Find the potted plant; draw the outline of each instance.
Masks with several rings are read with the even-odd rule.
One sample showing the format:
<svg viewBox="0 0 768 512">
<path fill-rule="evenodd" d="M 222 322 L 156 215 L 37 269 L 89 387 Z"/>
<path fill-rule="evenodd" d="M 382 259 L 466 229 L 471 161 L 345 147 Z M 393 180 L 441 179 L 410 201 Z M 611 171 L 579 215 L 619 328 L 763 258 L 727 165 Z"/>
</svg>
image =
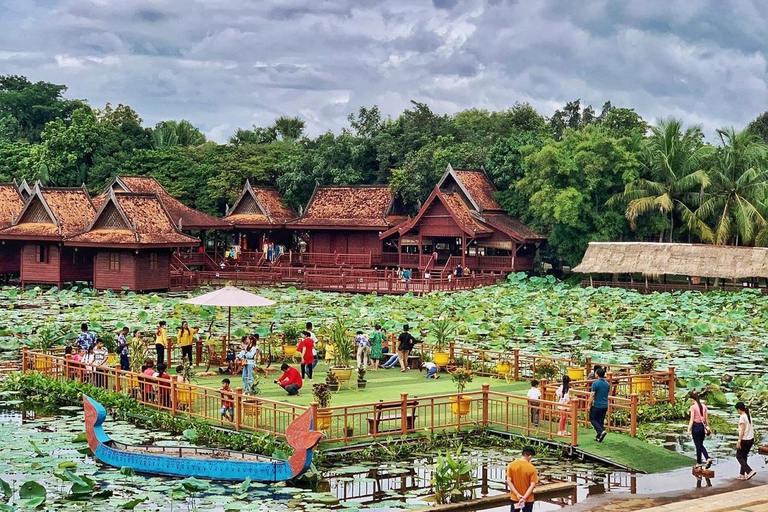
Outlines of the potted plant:
<svg viewBox="0 0 768 512">
<path fill-rule="evenodd" d="M 182 368 L 181 376 L 184 382 L 177 384 L 176 388 L 177 396 L 177 404 L 183 409 L 191 411 L 195 400 L 195 397 L 192 386 L 188 383 L 192 380 L 192 365 L 185 358 Z"/>
<path fill-rule="evenodd" d="M 352 437 L 354 434 L 354 427 L 352 423 L 347 423 L 345 430 L 345 433 L 346 437 Z"/>
<path fill-rule="evenodd" d="M 537 360 L 535 364 L 535 370 L 534 374 L 537 379 L 550 381 L 557 377 L 560 372 L 560 368 L 554 361 L 547 359 L 540 360 Z M 542 391 L 544 400 L 554 401 L 554 391 L 549 391 L 542 386 Z"/>
<path fill-rule="evenodd" d="M 350 363 L 354 356 L 355 347 L 353 338 L 350 334 L 349 329 L 342 318 L 338 315 L 335 319 L 330 329 L 330 339 L 334 349 L 334 365 L 332 369 L 340 382 L 348 381 L 351 377 L 353 369 Z"/>
<path fill-rule="evenodd" d="M 241 398 L 242 402 L 243 412 L 246 417 L 253 417 L 253 426 L 258 426 L 261 408 L 260 405 L 260 401 L 256 397 L 261 394 L 260 381 L 255 375 L 249 386 L 244 392 L 247 397 Z"/>
<path fill-rule="evenodd" d="M 449 344 L 449 338 L 457 331 L 457 325 L 446 316 L 441 316 L 433 322 L 431 329 L 435 339 L 434 344 L 433 362 L 438 366 L 444 367 L 448 364 L 450 355 L 447 351 Z"/>
<path fill-rule="evenodd" d="M 326 374 L 326 383 L 329 387 L 329 390 L 335 392 L 339 390 L 339 381 L 338 377 L 333 370 L 329 370 Z"/>
<path fill-rule="evenodd" d="M 649 394 L 652 390 L 652 379 L 651 375 L 654 372 L 656 360 L 655 358 L 640 355 L 636 357 L 635 365 L 635 369 L 637 376 L 632 376 L 633 392 L 640 394 Z"/>
<path fill-rule="evenodd" d="M 510 353 L 512 349 L 510 345 L 506 344 L 501 354 L 499 359 L 496 363 L 496 370 L 498 378 L 504 377 L 508 379 L 512 371 L 512 357 Z"/>
<path fill-rule="evenodd" d="M 572 381 L 583 380 L 586 372 L 585 369 L 586 360 L 581 351 L 578 347 L 572 346 L 570 350 L 570 357 L 571 363 L 567 370 L 568 375 Z"/>
<path fill-rule="evenodd" d="M 318 403 L 317 424 L 317 430 L 326 431 L 330 428 L 331 422 L 331 411 L 327 410 L 330 405 L 332 396 L 328 385 L 324 383 L 315 383 L 312 390 L 314 399 Z"/>
<path fill-rule="evenodd" d="M 296 353 L 299 340 L 300 339 L 302 330 L 294 324 L 288 324 L 283 327 L 283 351 L 285 358 L 292 358 Z"/>
<path fill-rule="evenodd" d="M 469 369 L 460 367 L 456 369 L 452 375 L 452 382 L 456 384 L 458 393 L 457 396 L 450 397 L 452 412 L 458 416 L 464 416 L 470 412 L 471 398 L 462 396 L 463 393 L 467 384 L 473 380 L 474 376 L 473 372 Z"/>
<path fill-rule="evenodd" d="M 357 370 L 358 375 L 357 378 L 358 389 L 365 389 L 367 381 L 365 379 L 366 369 L 363 367 L 359 367 Z"/>
<path fill-rule="evenodd" d="M 63 331 L 59 325 L 51 322 L 45 324 L 38 328 L 36 332 L 30 335 L 29 338 L 32 343 L 31 348 L 44 353 L 48 355 L 53 347 L 65 341 L 66 337 L 63 333 Z M 52 359 L 48 356 L 42 356 L 38 354 L 35 358 L 35 370 L 44 371 L 52 366 Z"/>
</svg>

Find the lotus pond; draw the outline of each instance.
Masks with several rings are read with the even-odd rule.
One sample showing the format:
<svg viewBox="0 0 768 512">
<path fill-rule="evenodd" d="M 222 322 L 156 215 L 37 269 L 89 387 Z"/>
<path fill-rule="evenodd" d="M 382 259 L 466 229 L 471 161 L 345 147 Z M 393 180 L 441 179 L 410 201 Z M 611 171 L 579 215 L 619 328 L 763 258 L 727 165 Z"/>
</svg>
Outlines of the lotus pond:
<svg viewBox="0 0 768 512">
<path fill-rule="evenodd" d="M 229 485 L 190 479 L 183 480 L 144 476 L 104 466 L 93 459 L 84 441 L 82 413 L 75 407 L 64 407 L 59 413 L 51 415 L 24 409 L 11 395 L 5 394 L 0 421 L 0 475 L 6 500 L 19 508 L 39 506 L 51 510 L 81 510 L 85 507 L 96 512 L 116 510 L 160 510 L 263 511 L 300 510 L 309 512 L 370 510 L 382 512 L 418 508 L 428 505 L 433 491 L 430 483 L 435 465 L 435 454 L 417 454 L 392 462 L 328 462 L 319 468 L 318 474 L 297 487 L 250 482 Z M 698 485 L 687 469 L 664 475 L 634 475 L 597 464 L 562 459 L 552 453 L 545 453 L 535 459 L 543 481 L 568 480 L 577 482 L 578 488 L 572 495 L 540 503 L 538 510 L 554 510 L 604 492 L 641 494 L 690 488 Z M 465 449 L 460 458 L 472 467 L 472 476 L 467 485 L 474 488 L 476 496 L 504 493 L 503 485 L 505 465 L 518 454 L 518 449 L 501 447 L 490 449 Z M 104 425 L 114 438 L 133 443 L 184 444 L 184 439 L 144 430 L 123 422 L 110 420 Z M 724 474 L 737 471 L 731 460 L 718 457 L 716 469 Z M 690 443 L 677 436 L 672 442 L 676 449 L 690 452 Z M 722 436 L 711 445 L 731 444 L 732 438 Z M 751 462 L 759 469 L 764 464 L 756 455 Z M 12 505 L 0 504 L 0 510 L 13 510 Z M 488 510 L 508 510 L 508 505 Z"/>
<path fill-rule="evenodd" d="M 292 287 L 264 288 L 255 291 L 278 302 L 274 308 L 233 310 L 233 334 L 238 336 L 252 331 L 266 334 L 272 321 L 278 330 L 287 323 L 313 321 L 320 334 L 337 314 L 355 322 L 355 327 L 368 329 L 377 322 L 394 331 L 407 322 L 429 342 L 429 323 L 438 316 L 448 316 L 458 322 L 457 342 L 481 347 L 501 349 L 520 348 L 524 353 L 567 354 L 574 346 L 595 360 L 625 364 L 640 354 L 657 358 L 658 366 L 674 365 L 681 380 L 680 395 L 692 389 L 707 391 L 709 404 L 722 407 L 740 398 L 758 408 L 768 403 L 768 348 L 765 343 L 765 328 L 768 324 L 768 298 L 751 289 L 735 292 L 641 294 L 617 288 L 581 288 L 557 281 L 552 277 L 543 278 L 514 274 L 502 285 L 455 293 L 435 293 L 424 296 L 403 296 L 349 295 L 299 290 Z M 183 318 L 206 329 L 211 323 L 218 334 L 226 331 L 226 311 L 180 304 L 189 294 L 96 293 L 90 290 L 32 289 L 25 291 L 7 287 L 0 290 L 0 350 L 9 351 L 23 344 L 48 344 L 74 336 L 81 321 L 90 321 L 92 329 L 108 338 L 123 325 L 151 332 L 158 320 L 167 320 L 174 329 Z"/>
</svg>

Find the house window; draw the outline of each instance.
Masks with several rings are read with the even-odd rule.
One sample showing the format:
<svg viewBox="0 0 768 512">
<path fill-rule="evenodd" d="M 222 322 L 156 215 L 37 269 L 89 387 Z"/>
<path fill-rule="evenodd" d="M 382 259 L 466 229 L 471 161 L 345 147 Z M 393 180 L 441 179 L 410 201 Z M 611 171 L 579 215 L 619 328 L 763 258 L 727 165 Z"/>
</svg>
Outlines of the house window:
<svg viewBox="0 0 768 512">
<path fill-rule="evenodd" d="M 149 264 L 150 270 L 158 270 L 158 254 L 156 253 L 150 253 L 149 258 Z"/>
<path fill-rule="evenodd" d="M 120 271 L 120 253 L 114 252 L 109 253 L 109 270 L 116 272 Z"/>
<path fill-rule="evenodd" d="M 48 246 L 41 244 L 35 245 L 35 260 L 37 263 L 41 263 L 45 264 L 49 262 Z"/>
</svg>

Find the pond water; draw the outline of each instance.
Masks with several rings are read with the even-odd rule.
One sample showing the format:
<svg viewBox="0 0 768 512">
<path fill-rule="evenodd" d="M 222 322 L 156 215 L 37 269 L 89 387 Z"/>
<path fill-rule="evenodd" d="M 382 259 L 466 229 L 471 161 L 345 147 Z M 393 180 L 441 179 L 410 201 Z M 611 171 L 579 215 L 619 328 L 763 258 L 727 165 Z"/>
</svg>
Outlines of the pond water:
<svg viewBox="0 0 768 512">
<path fill-rule="evenodd" d="M 58 510 L 83 510 L 83 502 L 70 499 L 70 486 L 55 475 L 71 465 L 76 474 L 89 476 L 98 486 L 95 490 L 111 492 L 109 497 L 88 499 L 88 509 L 96 512 L 114 510 L 135 500 L 145 499 L 134 510 L 209 510 L 219 512 L 242 510 L 251 511 L 303 510 L 308 512 L 369 510 L 383 512 L 423 507 L 429 504 L 430 482 L 434 460 L 432 455 L 427 454 L 396 462 L 342 464 L 321 469 L 319 477 L 313 484 L 301 484 L 304 488 L 254 483 L 243 492 L 238 484 L 211 483 L 210 488 L 193 495 L 176 492 L 180 479 L 121 474 L 119 470 L 102 465 L 91 457 L 82 438 L 83 427 L 82 414 L 77 407 L 65 408 L 54 416 L 17 408 L 19 404 L 6 400 L 6 409 L 0 412 L 0 476 L 17 490 L 24 482 L 35 480 L 47 489 L 46 507 Z M 572 495 L 541 502 L 536 509 L 541 511 L 554 510 L 605 493 L 636 493 L 645 494 L 706 486 L 707 482 L 697 482 L 688 469 L 662 475 L 636 475 L 594 463 L 569 460 L 550 455 L 537 458 L 535 462 L 544 481 L 574 481 L 579 486 Z M 474 496 L 504 494 L 504 474 L 507 463 L 518 455 L 515 449 L 495 448 L 471 450 L 466 456 L 474 466 Z M 104 428 L 116 439 L 130 443 L 185 444 L 183 440 L 159 433 L 143 430 L 126 423 L 109 420 Z M 707 442 L 713 448 L 718 476 L 708 484 L 717 485 L 738 472 L 732 457 L 733 436 L 719 436 Z M 691 442 L 677 435 L 669 435 L 669 447 L 688 453 L 692 449 Z M 750 462 L 759 470 L 764 466 L 763 457 L 755 455 Z M 486 510 L 509 510 L 507 505 Z"/>
</svg>

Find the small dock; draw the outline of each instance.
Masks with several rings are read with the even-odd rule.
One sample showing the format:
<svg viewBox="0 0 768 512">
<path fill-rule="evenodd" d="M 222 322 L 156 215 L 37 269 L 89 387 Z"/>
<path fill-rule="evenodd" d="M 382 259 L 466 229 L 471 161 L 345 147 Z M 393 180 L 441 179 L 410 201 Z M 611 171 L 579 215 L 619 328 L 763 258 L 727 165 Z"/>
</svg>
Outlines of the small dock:
<svg viewBox="0 0 768 512">
<path fill-rule="evenodd" d="M 510 497 L 508 493 L 505 493 L 496 495 L 483 497 L 469 501 L 414 509 L 414 512 L 458 512 L 482 510 L 510 503 Z M 534 494 L 536 499 L 548 499 L 572 495 L 576 491 L 577 485 L 575 482 L 556 482 L 554 483 L 546 484 L 536 487 Z"/>
</svg>

